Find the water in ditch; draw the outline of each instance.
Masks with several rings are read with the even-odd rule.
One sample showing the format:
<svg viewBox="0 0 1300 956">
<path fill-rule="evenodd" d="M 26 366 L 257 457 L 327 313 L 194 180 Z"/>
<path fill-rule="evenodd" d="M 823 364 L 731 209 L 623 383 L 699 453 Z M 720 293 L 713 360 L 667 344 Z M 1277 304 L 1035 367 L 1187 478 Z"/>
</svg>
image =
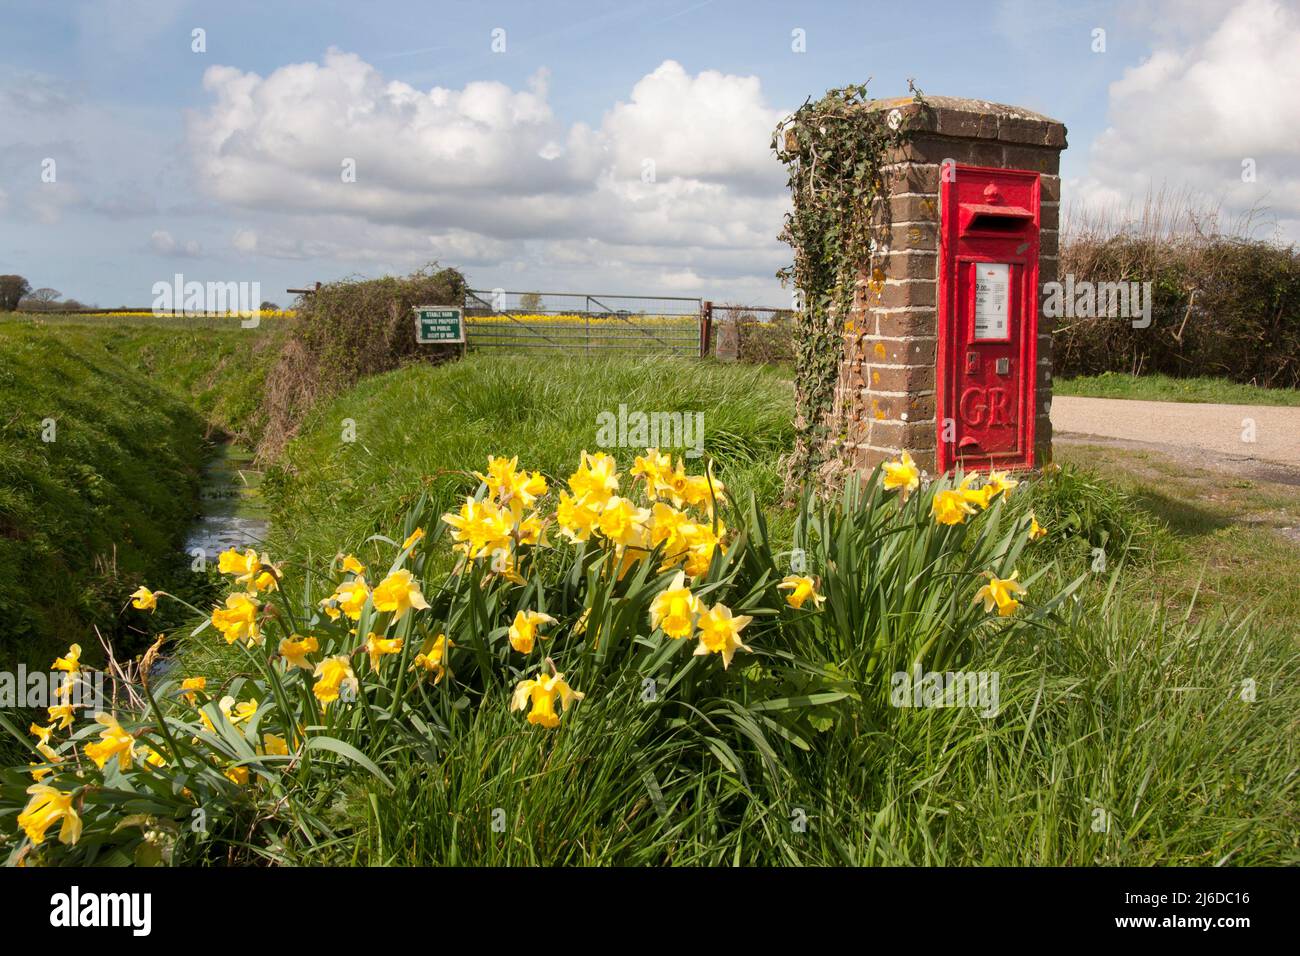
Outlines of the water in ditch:
<svg viewBox="0 0 1300 956">
<path fill-rule="evenodd" d="M 228 441 L 218 444 L 203 470 L 199 504 L 200 513 L 185 542 L 184 550 L 192 561 L 199 550 L 207 562 L 214 563 L 221 552 L 231 548 L 241 550 L 254 548 L 261 552 L 269 525 L 267 508 L 260 492 L 261 472 L 253 466 L 253 456 L 249 450 Z"/>
</svg>

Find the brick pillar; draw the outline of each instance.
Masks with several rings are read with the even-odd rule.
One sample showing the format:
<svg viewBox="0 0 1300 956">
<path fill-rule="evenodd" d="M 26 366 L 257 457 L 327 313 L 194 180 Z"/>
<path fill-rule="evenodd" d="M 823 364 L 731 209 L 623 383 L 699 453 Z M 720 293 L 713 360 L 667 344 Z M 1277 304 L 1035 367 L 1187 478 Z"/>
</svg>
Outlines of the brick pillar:
<svg viewBox="0 0 1300 956">
<path fill-rule="evenodd" d="M 872 211 L 878 245 L 874 265 L 864 262 L 855 307 L 846 328 L 834 412 L 839 460 L 851 468 L 866 470 L 907 450 L 922 468 L 934 475 L 937 434 L 936 412 L 940 191 L 943 162 L 1031 170 L 1041 174 L 1040 285 L 1057 279 L 1060 187 L 1059 154 L 1066 144 L 1066 128 L 1059 122 L 1021 108 L 968 99 L 930 97 L 923 106 L 908 98 L 872 101 L 863 108 L 874 122 L 896 109 L 914 134 L 910 142 L 887 157 L 882 172 L 885 190 Z M 1039 315 L 1035 446 L 1038 465 L 1051 460 L 1051 324 Z"/>
</svg>

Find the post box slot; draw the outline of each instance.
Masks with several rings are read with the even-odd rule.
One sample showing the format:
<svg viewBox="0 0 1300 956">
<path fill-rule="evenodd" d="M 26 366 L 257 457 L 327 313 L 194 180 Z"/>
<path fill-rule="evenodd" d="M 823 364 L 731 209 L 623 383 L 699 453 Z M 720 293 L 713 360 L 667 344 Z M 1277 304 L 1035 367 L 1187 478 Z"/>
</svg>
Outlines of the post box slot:
<svg viewBox="0 0 1300 956">
<path fill-rule="evenodd" d="M 1033 215 L 1031 211 L 1022 207 L 1007 207 L 992 205 L 961 204 L 960 211 L 961 227 L 960 231 L 964 235 L 978 233 L 1002 235 L 1015 234 L 1025 231 L 1032 225 Z"/>
</svg>

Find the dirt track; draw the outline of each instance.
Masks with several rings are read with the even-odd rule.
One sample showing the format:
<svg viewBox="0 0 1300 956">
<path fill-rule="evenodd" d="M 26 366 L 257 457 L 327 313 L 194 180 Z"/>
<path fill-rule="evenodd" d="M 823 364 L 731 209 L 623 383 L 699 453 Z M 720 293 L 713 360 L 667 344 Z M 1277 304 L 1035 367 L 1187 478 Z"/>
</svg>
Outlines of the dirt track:
<svg viewBox="0 0 1300 956">
<path fill-rule="evenodd" d="M 1159 402 L 1059 396 L 1052 400 L 1051 418 L 1056 441 L 1077 442 L 1086 436 L 1107 439 L 1124 444 L 1156 445 L 1174 457 L 1209 465 L 1216 461 L 1227 467 L 1246 465 L 1253 471 L 1270 470 L 1268 464 L 1283 466 L 1280 472 L 1300 472 L 1300 408 L 1263 406 Z"/>
</svg>

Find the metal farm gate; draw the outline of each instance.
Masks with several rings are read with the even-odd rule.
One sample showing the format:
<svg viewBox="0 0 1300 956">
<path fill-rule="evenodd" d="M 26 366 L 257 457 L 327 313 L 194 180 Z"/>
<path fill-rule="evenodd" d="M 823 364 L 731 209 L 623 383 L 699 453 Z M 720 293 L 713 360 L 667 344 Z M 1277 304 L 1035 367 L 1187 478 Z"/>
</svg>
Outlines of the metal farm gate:
<svg viewBox="0 0 1300 956">
<path fill-rule="evenodd" d="M 698 298 L 567 293 L 508 292 L 503 290 L 469 290 L 464 301 L 467 348 L 561 349 L 571 353 L 591 353 L 614 351 L 656 351 L 695 356 L 708 354 L 708 303 Z"/>
</svg>

